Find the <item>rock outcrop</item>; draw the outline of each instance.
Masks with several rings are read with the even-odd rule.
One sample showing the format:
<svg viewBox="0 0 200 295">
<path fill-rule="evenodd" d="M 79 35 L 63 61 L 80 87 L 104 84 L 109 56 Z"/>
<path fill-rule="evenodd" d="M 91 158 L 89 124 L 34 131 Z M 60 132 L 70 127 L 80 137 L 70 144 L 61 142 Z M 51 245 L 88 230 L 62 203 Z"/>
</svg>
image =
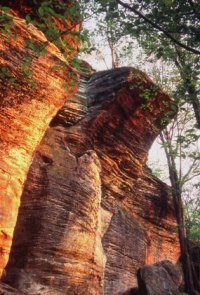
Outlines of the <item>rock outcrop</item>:
<svg viewBox="0 0 200 295">
<path fill-rule="evenodd" d="M 69 100 L 53 120 L 36 152 L 26 180 L 14 235 L 9 262 L 4 272 L 3 281 L 28 294 L 50 294 L 54 295 L 91 294 L 128 294 L 127 292 L 137 286 L 137 272 L 142 266 L 167 259 L 176 264 L 180 252 L 176 221 L 169 187 L 153 176 L 145 164 L 150 146 L 165 124 L 167 116 L 171 116 L 172 103 L 169 97 L 153 84 L 151 80 L 142 72 L 129 68 L 123 68 L 98 73 L 92 76 L 89 82 L 84 81 L 77 96 Z"/>
<path fill-rule="evenodd" d="M 174 295 L 178 295 L 180 294 L 179 290 L 180 284 L 181 286 L 182 279 L 181 275 L 178 269 L 175 269 L 173 264 L 169 261 L 165 260 L 167 261 L 162 261 L 153 265 L 147 266 L 145 266 L 140 269 L 139 270 L 138 274 L 139 282 L 139 294 L 144 295 L 166 295 L 170 294 Z"/>
<path fill-rule="evenodd" d="M 74 93 L 78 83 L 76 80 L 76 86 L 70 87 L 66 90 L 66 82 L 74 82 L 75 78 L 71 70 L 65 62 L 65 59 L 57 48 L 52 44 L 48 42 L 45 36 L 32 25 L 27 25 L 25 21 L 17 17 L 12 17 L 13 24 L 8 33 L 2 26 L 4 12 L 1 16 L 0 39 L 0 134 L 0 240 L 0 274 L 5 266 L 9 255 L 13 232 L 16 223 L 22 190 L 33 154 L 51 120 L 66 100 L 70 96 Z M 37 53 L 30 49 L 31 44 L 38 49 L 46 46 L 46 53 L 38 56 L 38 51 Z M 26 48 L 25 44 L 29 44 Z"/>
</svg>

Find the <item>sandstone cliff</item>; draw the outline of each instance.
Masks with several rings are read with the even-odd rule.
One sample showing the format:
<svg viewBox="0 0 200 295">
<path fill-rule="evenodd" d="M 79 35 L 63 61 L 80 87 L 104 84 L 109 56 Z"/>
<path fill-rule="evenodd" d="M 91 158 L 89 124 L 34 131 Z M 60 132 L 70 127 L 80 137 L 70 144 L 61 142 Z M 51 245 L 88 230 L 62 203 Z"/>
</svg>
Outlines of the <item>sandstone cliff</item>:
<svg viewBox="0 0 200 295">
<path fill-rule="evenodd" d="M 7 261 L 11 245 L 13 232 L 16 221 L 22 190 L 28 169 L 34 152 L 52 118 L 67 99 L 76 90 L 71 88 L 66 91 L 65 85 L 67 80 L 73 82 L 74 78 L 59 50 L 52 44 L 48 42 L 45 36 L 32 25 L 27 25 L 25 21 L 17 17 L 13 18 L 14 23 L 9 33 L 4 32 L 2 28 L 2 13 L 1 17 L 0 36 L 0 106 L 1 110 L 0 115 L 0 273 L 5 266 Z M 46 43 L 46 54 L 38 56 L 34 51 L 24 45 L 26 41 L 38 48 Z M 56 70 L 60 65 L 62 69 Z"/>
<path fill-rule="evenodd" d="M 141 266 L 167 259 L 174 263 L 178 260 L 180 252 L 174 211 L 169 187 L 154 177 L 145 165 L 148 151 L 154 139 L 158 135 L 171 108 L 170 98 L 154 85 L 144 73 L 128 67 L 94 74 L 89 81 L 82 81 L 80 90 L 76 96 L 68 100 L 53 120 L 36 152 L 26 180 L 14 234 L 12 248 L 8 264 L 4 272 L 3 281 L 28 294 L 64 294 L 68 295 L 75 294 L 130 294 L 132 288 L 137 287 L 137 271 Z M 30 140 L 25 134 L 17 145 L 26 150 L 25 139 L 30 144 Z M 23 135 L 24 121 L 20 121 L 20 134 Z M 17 171 L 12 168 L 13 174 L 12 184 L 14 184 L 14 177 L 18 177 Z M 5 203 L 4 214 L 8 217 L 8 203 Z M 50 95 L 51 89 L 44 89 Z M 14 201 L 12 191 L 9 196 Z M 26 160 L 26 170 L 28 165 Z"/>
<path fill-rule="evenodd" d="M 0 192 L 0 271 L 2 278 L 0 285 L 0 294 L 53 295 L 94 294 L 130 294 L 137 285 L 137 277 L 138 269 L 148 264 L 159 262 L 165 258 L 176 264 L 180 252 L 174 211 L 169 188 L 153 176 L 145 164 L 150 146 L 171 115 L 172 105 L 170 98 L 154 85 L 144 73 L 130 68 L 124 68 L 102 72 L 92 75 L 90 79 L 82 77 L 79 92 L 74 96 L 78 86 L 79 75 L 65 60 L 72 55 L 67 52 L 64 57 L 58 49 L 37 28 L 20 18 L 28 14 L 40 23 L 42 19 L 35 12 L 35 1 L 21 0 L 17 2 L 0 0 L 0 5 L 9 5 L 12 9 L 14 23 L 9 34 L 0 26 Z M 53 17 L 52 21 L 63 31 L 67 28 L 77 30 L 81 26 L 72 19 L 64 23 Z M 68 33 L 64 41 L 74 46 L 73 56 L 78 48 L 77 39 Z M 62 1 L 58 3 L 66 3 L 66 10 L 74 1 Z M 150 268 L 144 268 L 142 279 L 146 276 L 146 271 Z M 45 48 L 45 54 L 37 54 Z"/>
</svg>

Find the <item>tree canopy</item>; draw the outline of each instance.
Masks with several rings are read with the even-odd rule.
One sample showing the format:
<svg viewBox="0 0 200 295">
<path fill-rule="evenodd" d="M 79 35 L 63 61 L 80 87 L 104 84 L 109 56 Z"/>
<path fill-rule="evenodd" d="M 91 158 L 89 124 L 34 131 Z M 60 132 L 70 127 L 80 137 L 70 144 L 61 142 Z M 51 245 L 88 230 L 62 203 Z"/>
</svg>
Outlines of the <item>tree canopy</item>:
<svg viewBox="0 0 200 295">
<path fill-rule="evenodd" d="M 162 59 L 173 63 L 177 68 L 182 79 L 182 84 L 181 88 L 185 98 L 185 102 L 190 103 L 194 111 L 196 119 L 196 127 L 200 128 L 200 106 L 199 95 L 200 85 L 199 81 L 200 69 L 200 2 L 196 0 L 131 0 L 127 1 L 115 0 L 108 1 L 104 0 L 90 1 L 82 1 L 90 14 L 97 14 L 102 23 L 106 23 L 110 43 L 115 43 L 125 37 L 129 38 L 127 42 L 131 43 L 130 38 L 135 39 L 148 55 L 152 55 L 158 59 Z"/>
</svg>

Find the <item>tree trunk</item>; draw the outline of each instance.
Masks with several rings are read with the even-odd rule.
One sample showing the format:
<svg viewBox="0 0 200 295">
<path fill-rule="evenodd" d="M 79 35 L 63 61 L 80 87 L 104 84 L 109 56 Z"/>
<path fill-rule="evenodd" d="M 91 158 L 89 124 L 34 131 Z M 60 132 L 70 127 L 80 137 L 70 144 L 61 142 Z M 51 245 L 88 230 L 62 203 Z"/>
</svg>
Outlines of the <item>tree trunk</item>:
<svg viewBox="0 0 200 295">
<path fill-rule="evenodd" d="M 184 220 L 181 191 L 180 183 L 174 157 L 172 152 L 171 151 L 171 147 L 170 145 L 168 149 L 165 144 L 165 139 L 162 133 L 160 135 L 164 148 L 167 159 L 168 164 L 169 174 L 171 185 L 174 207 L 176 214 L 180 244 L 181 252 L 181 259 L 184 277 L 185 287 L 186 292 L 187 292 L 192 295 L 195 295 L 195 291 L 192 273 L 191 261 L 190 260 L 189 251 L 187 241 L 185 224 Z M 166 139 L 169 141 L 169 138 Z"/>
</svg>

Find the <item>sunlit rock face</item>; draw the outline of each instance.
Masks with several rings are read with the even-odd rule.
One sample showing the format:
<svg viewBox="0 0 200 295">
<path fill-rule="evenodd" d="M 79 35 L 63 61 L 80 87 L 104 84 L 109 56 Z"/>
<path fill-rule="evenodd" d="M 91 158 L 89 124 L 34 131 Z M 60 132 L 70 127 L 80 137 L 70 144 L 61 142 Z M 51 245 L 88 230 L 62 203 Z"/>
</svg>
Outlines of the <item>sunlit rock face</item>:
<svg viewBox="0 0 200 295">
<path fill-rule="evenodd" d="M 10 249 L 14 227 L 15 227 L 22 190 L 28 169 L 34 152 L 50 122 L 58 110 L 72 93 L 74 93 L 77 86 L 66 91 L 66 81 L 73 81 L 71 71 L 65 64 L 65 60 L 57 48 L 49 42 L 46 48 L 47 52 L 39 57 L 30 49 L 24 46 L 24 42 L 28 40 L 34 43 L 38 49 L 44 45 L 47 40 L 44 35 L 40 32 L 32 25 L 27 26 L 24 20 L 14 16 L 14 24 L 9 35 L 0 33 L 0 121 L 0 275 L 6 264 Z M 62 64 L 64 71 L 60 68 L 58 69 Z M 57 70 L 54 69 L 56 65 Z"/>
<path fill-rule="evenodd" d="M 77 96 L 69 100 L 52 121 L 36 153 L 28 174 L 24 189 L 13 241 L 12 250 L 3 281 L 28 294 L 50 294 L 55 295 L 64 294 L 68 295 L 75 294 L 124 294 L 129 290 L 137 286 L 137 272 L 140 267 L 166 259 L 176 264 L 180 252 L 174 211 L 169 187 L 150 174 L 152 173 L 145 165 L 148 151 L 153 141 L 163 127 L 167 116 L 171 116 L 171 99 L 154 85 L 144 73 L 131 68 L 122 68 L 98 73 L 92 76 L 88 82 L 83 81 Z"/>
<path fill-rule="evenodd" d="M 33 23 L 38 29 L 42 31 L 50 42 L 55 41 L 57 46 L 61 45 L 56 37 L 55 33 L 58 28 L 61 33 L 60 38 L 64 41 L 65 45 L 65 49 L 63 52 L 68 59 L 75 56 L 79 48 L 80 43 L 76 33 L 80 30 L 81 26 L 82 18 L 80 15 L 79 3 L 74 0 L 56 0 L 52 1 L 38 0 L 20 0 L 16 1 L 10 0 L 0 0 L 0 7 L 8 7 L 10 12 L 14 15 L 27 20 Z M 51 27 L 49 27 L 49 22 L 51 23 Z"/>
</svg>

